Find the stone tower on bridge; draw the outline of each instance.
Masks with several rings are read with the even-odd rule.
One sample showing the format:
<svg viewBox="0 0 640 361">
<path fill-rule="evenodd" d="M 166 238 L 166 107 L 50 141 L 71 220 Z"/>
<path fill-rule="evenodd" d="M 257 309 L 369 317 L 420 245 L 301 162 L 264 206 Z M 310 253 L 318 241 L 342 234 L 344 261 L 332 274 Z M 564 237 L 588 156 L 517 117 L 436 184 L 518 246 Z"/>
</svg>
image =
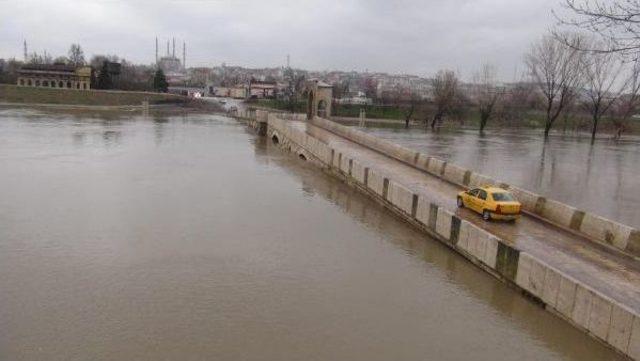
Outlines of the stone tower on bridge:
<svg viewBox="0 0 640 361">
<path fill-rule="evenodd" d="M 331 116 L 332 95 L 332 86 L 317 79 L 311 79 L 306 82 L 305 88 L 308 94 L 307 115 L 307 119 L 311 119 L 315 117 L 328 118 Z"/>
</svg>

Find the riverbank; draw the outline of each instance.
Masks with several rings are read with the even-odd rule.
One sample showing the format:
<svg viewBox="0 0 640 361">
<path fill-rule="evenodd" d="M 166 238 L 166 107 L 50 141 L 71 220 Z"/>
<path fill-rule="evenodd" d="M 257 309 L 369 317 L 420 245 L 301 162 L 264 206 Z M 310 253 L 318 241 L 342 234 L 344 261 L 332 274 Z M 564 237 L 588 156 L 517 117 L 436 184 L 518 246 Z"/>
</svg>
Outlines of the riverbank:
<svg viewBox="0 0 640 361">
<path fill-rule="evenodd" d="M 144 109 L 148 107 L 176 107 L 216 111 L 221 111 L 222 107 L 218 103 L 195 99 L 178 95 L 165 93 L 137 92 L 109 90 L 95 90 L 83 91 L 64 89 L 57 89 L 22 87 L 0 83 L 0 106 L 23 107 L 79 109 L 98 110 L 114 110 L 118 111 Z"/>
</svg>

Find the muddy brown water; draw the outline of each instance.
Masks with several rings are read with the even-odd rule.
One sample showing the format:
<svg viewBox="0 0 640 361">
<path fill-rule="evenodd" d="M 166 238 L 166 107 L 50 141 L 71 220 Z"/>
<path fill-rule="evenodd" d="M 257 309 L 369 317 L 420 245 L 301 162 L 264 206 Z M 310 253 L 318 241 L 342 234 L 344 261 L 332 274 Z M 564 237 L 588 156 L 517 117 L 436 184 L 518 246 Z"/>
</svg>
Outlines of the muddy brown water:
<svg viewBox="0 0 640 361">
<path fill-rule="evenodd" d="M 286 154 L 230 118 L 212 115 L 141 115 L 91 116 L 8 109 L 0 111 L 0 360 L 613 360 L 620 359 L 612 351 L 552 315 L 433 240 L 416 231 L 372 201 L 296 157 Z"/>
<path fill-rule="evenodd" d="M 476 129 L 444 129 L 434 132 L 419 128 L 383 127 L 359 128 L 380 137 L 433 156 L 439 157 L 453 163 L 493 177 L 501 181 L 516 185 L 546 196 L 640 229 L 640 141 L 640 137 L 627 135 L 617 142 L 603 135 L 592 144 L 590 138 L 584 134 L 554 132 L 546 143 L 543 139 L 541 131 L 523 128 L 510 130 L 491 129 L 481 136 Z"/>
</svg>

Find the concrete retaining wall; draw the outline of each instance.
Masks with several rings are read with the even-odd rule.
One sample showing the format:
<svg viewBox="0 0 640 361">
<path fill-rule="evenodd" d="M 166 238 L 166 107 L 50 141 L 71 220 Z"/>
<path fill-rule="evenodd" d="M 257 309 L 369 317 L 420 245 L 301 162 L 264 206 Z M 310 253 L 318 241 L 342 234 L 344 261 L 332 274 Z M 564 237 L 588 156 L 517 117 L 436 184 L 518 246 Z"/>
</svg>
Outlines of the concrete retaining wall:
<svg viewBox="0 0 640 361">
<path fill-rule="evenodd" d="M 471 261 L 498 278 L 511 284 L 542 303 L 546 308 L 618 351 L 634 359 L 640 360 L 640 315 L 621 305 L 529 254 L 524 252 L 467 221 L 460 219 L 450 212 L 436 204 L 426 201 L 427 197 L 421 193 L 414 193 L 379 170 L 364 165 L 350 155 L 338 152 L 299 129 L 287 125 L 286 121 L 270 115 L 267 136 L 278 137 L 278 143 L 282 148 L 295 152 L 307 152 L 316 164 L 345 179 L 359 189 L 371 195 L 401 216 L 458 252 Z M 468 181 L 469 185 L 482 180 L 457 167 L 451 167 L 441 160 L 414 155 L 417 162 L 421 162 L 425 168 L 456 180 Z M 567 222 L 571 212 L 559 211 L 558 217 Z M 526 202 L 534 203 L 534 196 L 523 193 Z"/>
<path fill-rule="evenodd" d="M 635 257 L 640 257 L 640 231 L 597 215 L 583 211 L 562 203 L 505 183 L 501 183 L 489 177 L 446 162 L 437 158 L 428 156 L 363 132 L 353 128 L 344 126 L 326 119 L 316 117 L 312 120 L 312 124 L 327 130 L 417 168 L 455 184 L 467 188 L 476 187 L 489 184 L 501 186 L 511 190 L 522 204 L 523 210 L 563 227 L 571 229 L 584 235 L 589 239 L 608 245 Z"/>
</svg>

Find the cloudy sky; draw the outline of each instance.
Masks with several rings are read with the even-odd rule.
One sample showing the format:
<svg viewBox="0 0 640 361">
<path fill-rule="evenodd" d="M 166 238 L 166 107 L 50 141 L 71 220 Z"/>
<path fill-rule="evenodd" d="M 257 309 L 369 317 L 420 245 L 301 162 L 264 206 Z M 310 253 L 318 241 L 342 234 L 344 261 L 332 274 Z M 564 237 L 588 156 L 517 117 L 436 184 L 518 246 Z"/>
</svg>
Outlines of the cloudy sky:
<svg viewBox="0 0 640 361">
<path fill-rule="evenodd" d="M 166 50 L 166 40 L 175 36 L 180 45 L 183 39 L 187 41 L 187 66 L 209 66 L 223 63 L 253 67 L 284 65 L 290 53 L 292 66 L 315 70 L 365 70 L 415 74 L 427 77 L 442 68 L 454 69 L 467 78 L 483 61 L 495 64 L 505 80 L 513 79 L 515 73 L 522 70 L 522 56 L 531 42 L 546 32 L 555 22 L 550 10 L 558 7 L 560 0 L 323 0 L 285 0 L 101 0 L 45 0 L 0 0 L 0 58 L 22 57 L 22 40 L 27 39 L 30 51 L 46 51 L 55 55 L 65 55 L 70 43 L 79 42 L 87 54 L 116 54 L 138 63 L 152 63 L 155 56 L 155 37 L 160 38 L 161 50 Z"/>
</svg>

